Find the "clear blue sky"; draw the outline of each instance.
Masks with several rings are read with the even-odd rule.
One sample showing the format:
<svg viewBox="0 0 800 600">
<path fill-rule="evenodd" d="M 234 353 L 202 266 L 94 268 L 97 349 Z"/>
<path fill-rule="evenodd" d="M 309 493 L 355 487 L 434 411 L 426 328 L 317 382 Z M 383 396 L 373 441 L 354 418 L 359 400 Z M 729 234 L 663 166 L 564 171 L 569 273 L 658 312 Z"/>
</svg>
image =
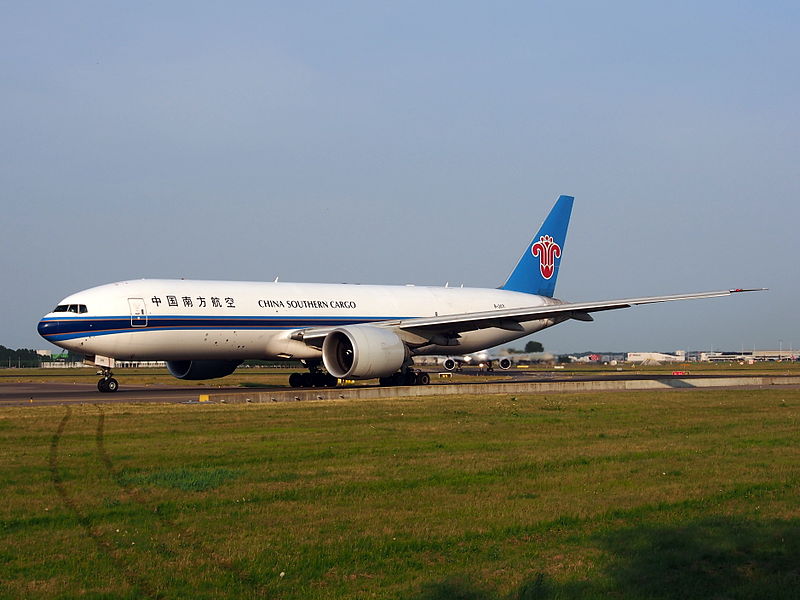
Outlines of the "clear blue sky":
<svg viewBox="0 0 800 600">
<path fill-rule="evenodd" d="M 574 301 L 755 286 L 771 287 L 770 293 L 632 309 L 598 315 L 596 323 L 567 323 L 535 336 L 551 351 L 640 350 L 800 346 L 798 240 L 800 173 L 800 5 L 794 2 L 235 2 L 0 2 L 0 8 L 0 239 L 0 345 L 49 348 L 36 334 L 36 320 L 70 292 L 115 280 L 153 277 L 340 282 L 500 285 L 559 193 L 577 197 L 556 295 Z"/>
</svg>

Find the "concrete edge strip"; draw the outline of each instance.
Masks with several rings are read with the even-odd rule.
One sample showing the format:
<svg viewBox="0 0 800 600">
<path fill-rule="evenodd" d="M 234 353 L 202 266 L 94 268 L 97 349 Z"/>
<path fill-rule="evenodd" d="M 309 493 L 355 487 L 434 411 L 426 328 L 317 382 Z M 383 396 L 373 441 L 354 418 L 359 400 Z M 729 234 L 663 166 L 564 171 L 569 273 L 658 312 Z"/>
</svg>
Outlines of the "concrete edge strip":
<svg viewBox="0 0 800 600">
<path fill-rule="evenodd" d="M 197 400 L 204 402 L 225 403 L 254 403 L 352 399 L 372 399 L 445 395 L 473 395 L 523 394 L 563 392 L 653 390 L 662 389 L 685 389 L 782 385 L 800 385 L 800 377 L 781 377 L 764 376 L 759 377 L 702 378 L 686 379 L 667 378 L 663 379 L 596 381 L 483 384 L 467 384 L 420 386 L 368 387 L 274 391 L 246 391 L 222 394 L 205 394 Z"/>
</svg>

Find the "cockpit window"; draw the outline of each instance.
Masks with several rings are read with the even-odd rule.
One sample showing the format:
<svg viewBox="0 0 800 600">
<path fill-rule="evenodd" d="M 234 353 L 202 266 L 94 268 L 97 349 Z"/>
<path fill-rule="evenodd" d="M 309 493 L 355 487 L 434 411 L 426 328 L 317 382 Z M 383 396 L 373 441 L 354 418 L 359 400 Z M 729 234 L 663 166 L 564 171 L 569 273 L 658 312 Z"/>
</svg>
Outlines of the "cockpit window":
<svg viewBox="0 0 800 600">
<path fill-rule="evenodd" d="M 58 305 L 52 312 L 69 312 L 81 314 L 88 312 L 87 306 L 82 304 L 72 304 L 68 305 Z"/>
</svg>

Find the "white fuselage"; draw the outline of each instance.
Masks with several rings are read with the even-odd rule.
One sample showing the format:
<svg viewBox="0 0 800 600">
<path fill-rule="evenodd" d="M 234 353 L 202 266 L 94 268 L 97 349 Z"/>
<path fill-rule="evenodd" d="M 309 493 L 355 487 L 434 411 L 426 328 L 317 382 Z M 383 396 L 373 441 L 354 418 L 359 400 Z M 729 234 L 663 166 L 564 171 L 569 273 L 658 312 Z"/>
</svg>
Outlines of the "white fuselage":
<svg viewBox="0 0 800 600">
<path fill-rule="evenodd" d="M 274 359 L 314 359 L 320 357 L 320 350 L 291 337 L 293 333 L 306 328 L 361 324 L 391 320 L 460 314 L 560 303 L 553 299 L 524 293 L 495 289 L 371 285 L 142 279 L 108 284 L 73 294 L 59 303 L 60 311 L 47 314 L 39 323 L 39 331 L 43 337 L 64 348 L 85 354 L 133 360 Z M 507 342 L 556 324 L 554 318 L 522 322 L 522 332 L 492 327 L 461 333 L 456 346 L 428 346 L 415 350 L 414 354 L 465 354 Z M 81 306 L 80 312 L 70 308 Z"/>
</svg>

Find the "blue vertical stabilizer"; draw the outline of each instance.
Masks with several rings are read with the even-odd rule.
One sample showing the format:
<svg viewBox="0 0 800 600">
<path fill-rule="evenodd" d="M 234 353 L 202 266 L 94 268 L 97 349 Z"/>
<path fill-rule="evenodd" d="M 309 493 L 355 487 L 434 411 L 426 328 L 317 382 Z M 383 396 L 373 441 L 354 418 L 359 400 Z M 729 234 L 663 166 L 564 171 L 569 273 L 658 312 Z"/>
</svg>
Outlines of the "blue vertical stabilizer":
<svg viewBox="0 0 800 600">
<path fill-rule="evenodd" d="M 536 235 L 527 247 L 512 273 L 501 289 L 553 297 L 574 199 L 572 196 L 561 195 L 558 199 Z"/>
</svg>

